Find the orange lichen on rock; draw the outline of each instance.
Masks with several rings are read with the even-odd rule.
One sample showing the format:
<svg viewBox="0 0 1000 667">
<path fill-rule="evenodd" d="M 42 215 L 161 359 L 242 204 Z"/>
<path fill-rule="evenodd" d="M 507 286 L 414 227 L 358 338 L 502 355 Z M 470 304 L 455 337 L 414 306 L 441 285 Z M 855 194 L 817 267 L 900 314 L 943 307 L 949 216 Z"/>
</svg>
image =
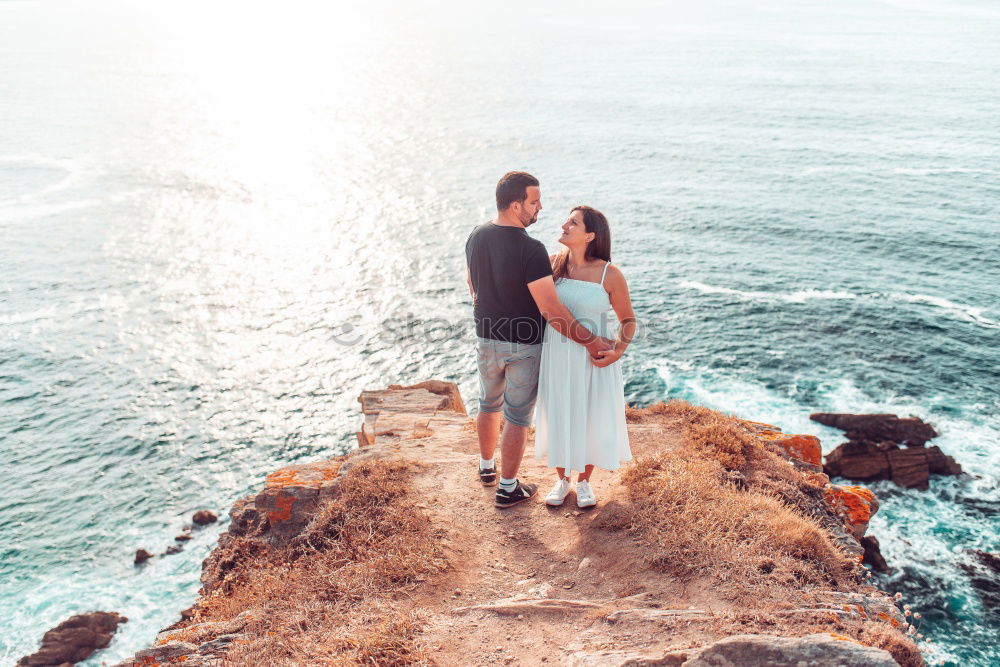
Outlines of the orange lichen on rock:
<svg viewBox="0 0 1000 667">
<path fill-rule="evenodd" d="M 295 500 L 295 496 L 283 495 L 279 492 L 278 496 L 274 499 L 278 509 L 276 510 L 266 512 L 269 519 L 272 523 L 280 521 L 288 521 L 291 517 L 291 507 Z"/>
<path fill-rule="evenodd" d="M 266 478 L 265 486 L 270 487 L 279 487 L 296 486 L 318 488 L 324 483 L 336 478 L 344 457 L 302 465 L 289 466 L 270 473 Z"/>
<path fill-rule="evenodd" d="M 845 520 L 852 525 L 856 524 L 867 523 L 873 514 L 872 508 L 875 498 L 871 491 L 863 487 L 830 485 L 825 490 L 824 494 L 828 504 L 844 516 Z"/>
<path fill-rule="evenodd" d="M 842 518 L 853 535 L 860 540 L 864 535 L 871 517 L 878 511 L 878 502 L 875 496 L 869 489 L 858 486 L 831 485 L 826 486 L 824 490 L 824 498 L 831 509 Z"/>
<path fill-rule="evenodd" d="M 822 465 L 822 454 L 820 440 L 816 436 L 800 434 L 788 434 L 766 432 L 759 435 L 760 437 L 778 446 L 795 459 L 816 465 Z"/>
<path fill-rule="evenodd" d="M 876 615 L 878 619 L 888 623 L 894 627 L 899 627 L 901 626 L 900 622 L 896 619 L 891 617 L 886 612 L 881 612 Z"/>
</svg>

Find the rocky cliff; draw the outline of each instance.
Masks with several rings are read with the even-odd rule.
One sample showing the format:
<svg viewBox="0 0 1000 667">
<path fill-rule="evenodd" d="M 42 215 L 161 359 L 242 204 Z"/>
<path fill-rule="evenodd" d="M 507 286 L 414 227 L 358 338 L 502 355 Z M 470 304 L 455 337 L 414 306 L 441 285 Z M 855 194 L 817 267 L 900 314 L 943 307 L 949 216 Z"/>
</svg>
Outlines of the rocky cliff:
<svg viewBox="0 0 1000 667">
<path fill-rule="evenodd" d="M 492 490 L 478 485 L 476 432 L 453 383 L 433 382 L 361 393 L 363 418 L 356 451 L 344 457 L 287 467 L 268 476 L 260 493 L 234 503 L 229 528 L 203 567 L 201 598 L 149 647 L 121 665 L 368 664 L 777 665 L 922 665 L 920 653 L 907 635 L 907 619 L 891 597 L 869 585 L 860 542 L 879 503 L 864 487 L 832 485 L 822 469 L 819 440 L 677 402 L 628 412 L 633 461 L 614 473 L 594 473 L 598 507 L 579 511 L 571 494 L 562 508 L 550 508 L 539 501 L 500 511 L 492 506 Z M 543 495 L 555 475 L 531 457 L 531 442 L 519 476 L 540 483 Z"/>
</svg>

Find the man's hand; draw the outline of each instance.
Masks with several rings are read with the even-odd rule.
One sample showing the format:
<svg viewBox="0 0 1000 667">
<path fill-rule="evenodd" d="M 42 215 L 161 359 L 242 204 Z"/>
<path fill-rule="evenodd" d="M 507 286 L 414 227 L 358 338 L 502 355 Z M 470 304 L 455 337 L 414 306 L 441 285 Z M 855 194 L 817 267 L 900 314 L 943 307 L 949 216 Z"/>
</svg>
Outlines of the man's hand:
<svg viewBox="0 0 1000 667">
<path fill-rule="evenodd" d="M 609 351 L 613 351 L 615 346 L 613 341 L 602 337 L 596 337 L 593 341 L 585 346 L 593 361 L 594 360 L 596 366 L 596 360 L 601 358 L 601 354 Z"/>
<path fill-rule="evenodd" d="M 610 350 L 599 352 L 597 357 L 592 357 L 591 360 L 594 366 L 602 368 L 610 365 L 619 360 L 623 353 L 614 348 Z"/>
</svg>

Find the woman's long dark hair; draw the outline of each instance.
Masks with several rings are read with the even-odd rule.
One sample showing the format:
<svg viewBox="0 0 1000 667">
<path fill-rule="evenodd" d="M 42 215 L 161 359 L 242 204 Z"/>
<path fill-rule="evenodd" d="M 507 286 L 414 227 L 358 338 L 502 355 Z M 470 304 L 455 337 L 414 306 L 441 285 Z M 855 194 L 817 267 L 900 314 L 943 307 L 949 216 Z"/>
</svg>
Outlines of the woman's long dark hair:
<svg viewBox="0 0 1000 667">
<path fill-rule="evenodd" d="M 584 260 L 600 259 L 610 262 L 611 258 L 611 236 L 609 226 L 606 217 L 598 210 L 588 206 L 579 205 L 573 208 L 570 212 L 579 211 L 583 212 L 583 219 L 586 232 L 595 234 L 594 238 L 586 247 Z M 568 262 L 569 252 L 566 248 L 556 258 L 553 265 L 553 276 L 555 280 L 568 277 Z"/>
</svg>

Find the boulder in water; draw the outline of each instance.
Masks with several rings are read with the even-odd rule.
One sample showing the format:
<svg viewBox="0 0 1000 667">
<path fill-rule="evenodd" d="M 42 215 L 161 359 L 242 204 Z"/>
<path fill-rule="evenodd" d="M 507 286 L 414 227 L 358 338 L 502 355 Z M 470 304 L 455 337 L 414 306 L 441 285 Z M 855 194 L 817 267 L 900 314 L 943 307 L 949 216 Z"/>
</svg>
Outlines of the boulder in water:
<svg viewBox="0 0 1000 667">
<path fill-rule="evenodd" d="M 872 566 L 875 571 L 882 573 L 888 573 L 890 569 L 880 551 L 880 546 L 876 537 L 871 535 L 861 537 L 860 542 L 864 549 L 863 562 Z"/>
<path fill-rule="evenodd" d="M 869 441 L 874 442 L 887 441 L 919 447 L 938 435 L 934 428 L 917 417 L 900 418 L 893 414 L 814 413 L 809 416 L 811 420 L 845 431 L 849 439 L 855 441 Z"/>
<path fill-rule="evenodd" d="M 70 664 L 84 661 L 96 651 L 108 646 L 119 624 L 127 622 L 127 618 L 117 613 L 99 611 L 72 616 L 44 634 L 41 647 L 36 653 L 21 658 L 17 663 L 17 667 L 40 667 Z"/>
<path fill-rule="evenodd" d="M 216 522 L 218 519 L 216 514 L 208 510 L 199 510 L 193 515 L 192 520 L 194 524 L 201 526 L 207 525 Z"/>
<path fill-rule="evenodd" d="M 809 416 L 814 421 L 845 430 L 849 441 L 840 445 L 827 455 L 824 471 L 829 476 L 839 476 L 861 481 L 889 479 L 904 487 L 925 490 L 929 487 L 929 474 L 961 474 L 961 466 L 937 447 L 924 447 L 926 441 L 938 435 L 932 426 L 915 417 L 901 418 L 891 414 L 864 415 L 829 413 L 816 413 Z"/>
</svg>

